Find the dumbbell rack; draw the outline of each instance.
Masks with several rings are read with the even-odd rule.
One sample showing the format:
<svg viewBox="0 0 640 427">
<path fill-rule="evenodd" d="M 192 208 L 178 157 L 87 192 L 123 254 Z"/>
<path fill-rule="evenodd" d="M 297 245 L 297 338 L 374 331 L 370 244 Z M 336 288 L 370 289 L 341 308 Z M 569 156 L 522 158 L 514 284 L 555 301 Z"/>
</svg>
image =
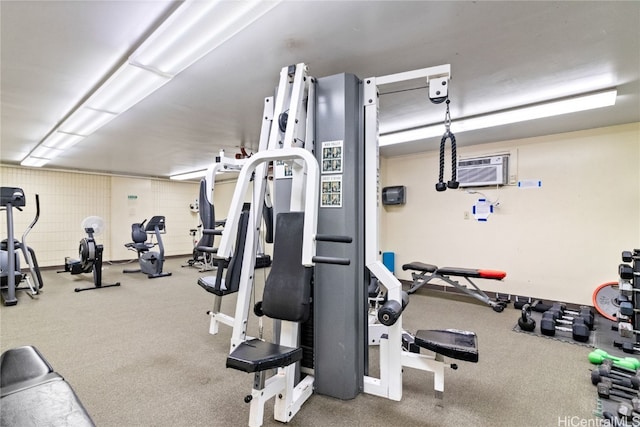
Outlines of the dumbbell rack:
<svg viewBox="0 0 640 427">
<path fill-rule="evenodd" d="M 634 345 L 628 348 L 624 351 L 631 352 L 638 348 L 637 344 L 640 343 L 640 334 L 637 332 L 640 327 L 640 295 L 636 295 L 640 290 L 640 249 L 635 249 L 632 251 L 622 251 L 622 263 L 619 265 L 618 270 L 619 279 L 618 286 L 619 293 L 618 298 L 619 306 L 617 316 L 617 328 L 621 336 L 627 338 L 632 338 Z M 622 347 L 623 343 L 616 343 L 617 346 Z"/>
</svg>

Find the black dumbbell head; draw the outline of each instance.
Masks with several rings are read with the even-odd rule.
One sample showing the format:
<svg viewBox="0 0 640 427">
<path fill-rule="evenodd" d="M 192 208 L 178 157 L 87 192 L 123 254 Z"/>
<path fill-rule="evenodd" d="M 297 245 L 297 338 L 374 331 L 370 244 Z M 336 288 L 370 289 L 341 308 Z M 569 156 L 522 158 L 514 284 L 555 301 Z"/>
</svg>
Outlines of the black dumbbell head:
<svg viewBox="0 0 640 427">
<path fill-rule="evenodd" d="M 589 339 L 590 331 L 584 320 L 580 318 L 576 318 L 572 326 L 572 335 L 573 339 L 579 342 L 587 342 Z"/>
<path fill-rule="evenodd" d="M 541 321 L 540 322 L 540 330 L 543 335 L 548 336 L 554 336 L 556 332 L 556 327 L 555 320 L 551 317 L 543 317 Z M 560 329 L 564 331 L 564 328 Z"/>
</svg>

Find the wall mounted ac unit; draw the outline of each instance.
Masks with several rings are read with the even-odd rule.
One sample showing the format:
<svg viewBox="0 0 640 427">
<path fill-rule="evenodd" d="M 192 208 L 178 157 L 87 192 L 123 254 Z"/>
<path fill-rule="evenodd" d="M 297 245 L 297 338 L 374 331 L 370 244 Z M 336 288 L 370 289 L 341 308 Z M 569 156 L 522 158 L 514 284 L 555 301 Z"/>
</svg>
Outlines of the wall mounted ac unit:
<svg viewBox="0 0 640 427">
<path fill-rule="evenodd" d="M 460 183 L 460 187 L 487 186 L 494 185 L 505 185 L 508 181 L 508 165 L 509 155 L 501 155 L 499 156 L 492 156 L 464 159 L 459 160 L 457 164 L 457 179 Z"/>
</svg>

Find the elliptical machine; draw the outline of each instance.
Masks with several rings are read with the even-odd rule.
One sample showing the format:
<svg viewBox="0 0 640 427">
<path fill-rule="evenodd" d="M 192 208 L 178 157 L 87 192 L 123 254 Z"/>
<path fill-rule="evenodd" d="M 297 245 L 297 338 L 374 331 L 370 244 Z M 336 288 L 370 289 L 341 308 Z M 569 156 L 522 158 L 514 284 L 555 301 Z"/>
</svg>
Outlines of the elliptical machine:
<svg viewBox="0 0 640 427">
<path fill-rule="evenodd" d="M 138 269 L 125 269 L 122 273 L 134 273 L 141 272 L 147 275 L 149 279 L 169 276 L 173 273 L 167 272 L 163 272 L 164 259 L 164 247 L 161 235 L 166 233 L 165 216 L 153 216 L 145 226 L 146 219 L 140 223 L 136 223 L 132 224 L 132 242 L 124 244 L 128 249 L 136 251 L 140 268 Z M 147 238 L 149 234 L 156 237 L 156 243 L 147 242 Z M 149 250 L 157 245 L 159 250 L 158 252 Z"/>
<path fill-rule="evenodd" d="M 38 220 L 40 215 L 39 195 L 35 194 L 36 204 L 36 214 L 34 219 L 23 234 L 21 242 L 14 238 L 13 207 L 21 211 L 26 204 L 24 192 L 21 188 L 11 187 L 0 187 L 0 209 L 6 210 L 7 220 L 7 238 L 0 243 L 0 293 L 4 305 L 9 306 L 17 304 L 16 290 L 26 290 L 30 297 L 39 294 L 43 283 L 35 253 L 26 243 L 26 238 Z M 17 250 L 21 251 L 30 271 L 30 275 L 23 274 L 20 267 L 20 258 Z M 27 283 L 27 287 L 17 287 L 23 280 Z"/>
</svg>

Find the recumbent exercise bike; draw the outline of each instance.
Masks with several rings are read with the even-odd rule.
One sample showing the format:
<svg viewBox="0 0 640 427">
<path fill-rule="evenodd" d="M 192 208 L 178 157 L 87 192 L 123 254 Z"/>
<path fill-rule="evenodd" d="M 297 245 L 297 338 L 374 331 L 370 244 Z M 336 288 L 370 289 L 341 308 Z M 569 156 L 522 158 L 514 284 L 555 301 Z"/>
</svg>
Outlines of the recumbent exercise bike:
<svg viewBox="0 0 640 427">
<path fill-rule="evenodd" d="M 146 219 L 140 223 L 136 223 L 132 224 L 132 242 L 124 244 L 128 249 L 136 251 L 140 268 L 138 269 L 125 269 L 122 273 L 134 273 L 141 272 L 147 275 L 149 279 L 169 276 L 173 273 L 167 272 L 163 272 L 164 259 L 164 247 L 161 235 L 166 233 L 165 216 L 153 216 L 145 226 Z M 149 234 L 156 237 L 156 243 L 146 241 Z M 150 250 L 157 245 L 158 252 Z"/>
</svg>

